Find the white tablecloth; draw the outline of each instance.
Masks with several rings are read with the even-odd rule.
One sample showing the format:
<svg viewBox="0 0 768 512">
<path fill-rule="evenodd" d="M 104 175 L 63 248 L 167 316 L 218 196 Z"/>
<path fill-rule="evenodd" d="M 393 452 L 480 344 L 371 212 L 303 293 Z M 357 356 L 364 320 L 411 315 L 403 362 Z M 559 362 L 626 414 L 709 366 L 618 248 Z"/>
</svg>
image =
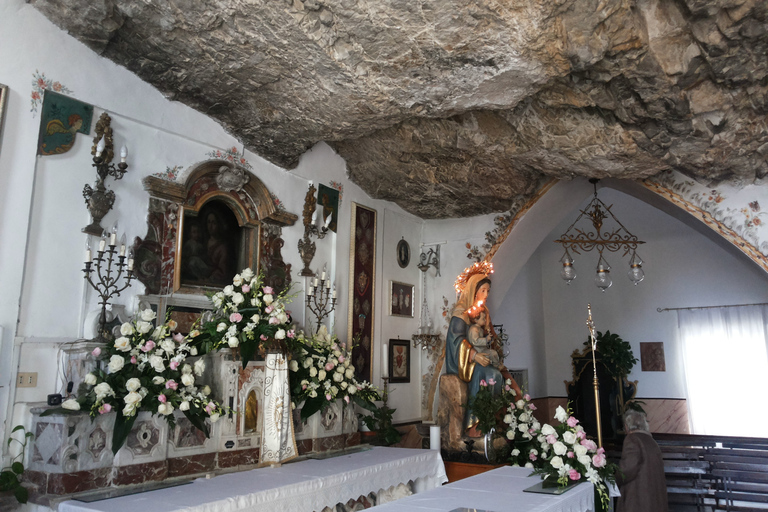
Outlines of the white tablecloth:
<svg viewBox="0 0 768 512">
<path fill-rule="evenodd" d="M 312 512 L 374 492 L 385 490 L 402 483 L 414 482 L 414 491 L 418 493 L 437 487 L 447 480 L 443 463 L 438 451 L 397 448 L 375 447 L 371 450 L 320 460 L 311 459 L 287 464 L 277 468 L 263 468 L 221 475 L 208 479 L 198 479 L 189 484 L 89 503 L 72 500 L 59 504 L 58 512 L 146 512 L 189 511 L 200 512 L 261 511 Z"/>
<path fill-rule="evenodd" d="M 541 481 L 540 476 L 527 477 L 532 473 L 530 469 L 506 466 L 422 493 L 407 497 L 373 508 L 378 512 L 418 512 L 437 511 L 446 512 L 463 507 L 491 512 L 579 512 L 594 511 L 594 492 L 592 483 L 585 482 L 559 495 L 528 493 L 522 491 Z"/>
</svg>

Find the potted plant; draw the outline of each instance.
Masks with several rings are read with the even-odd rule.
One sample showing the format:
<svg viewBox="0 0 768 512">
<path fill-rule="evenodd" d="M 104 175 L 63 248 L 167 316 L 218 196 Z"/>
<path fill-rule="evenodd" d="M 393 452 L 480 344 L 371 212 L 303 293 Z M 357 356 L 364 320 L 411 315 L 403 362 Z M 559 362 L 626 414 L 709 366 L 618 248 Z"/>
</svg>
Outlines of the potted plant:
<svg viewBox="0 0 768 512">
<path fill-rule="evenodd" d="M 389 408 L 386 404 L 381 405 L 383 406 L 372 409 L 371 414 L 359 414 L 360 423 L 366 427 L 369 432 L 361 432 L 361 439 L 370 438 L 366 440 L 372 444 L 386 446 L 390 446 L 400 441 L 401 433 L 392 425 L 392 418 L 396 409 Z"/>
<path fill-rule="evenodd" d="M 24 505 L 28 500 L 28 490 L 21 485 L 24 469 L 23 462 L 26 447 L 29 438 L 34 437 L 32 433 L 26 431 L 22 425 L 17 425 L 12 431 L 8 441 L 9 447 L 14 441 L 21 446 L 21 450 L 19 454 L 13 458 L 10 466 L 0 471 L 0 492 L 4 492 L 12 493 L 18 502 Z M 13 437 L 13 433 L 21 430 L 22 436 L 22 442 Z"/>
</svg>

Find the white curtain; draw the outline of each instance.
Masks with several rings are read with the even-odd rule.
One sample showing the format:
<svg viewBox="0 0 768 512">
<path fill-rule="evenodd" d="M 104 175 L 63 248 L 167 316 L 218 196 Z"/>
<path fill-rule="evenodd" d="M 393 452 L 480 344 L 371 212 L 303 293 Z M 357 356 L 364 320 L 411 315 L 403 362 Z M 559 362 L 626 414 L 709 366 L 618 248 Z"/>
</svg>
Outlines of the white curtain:
<svg viewBox="0 0 768 512">
<path fill-rule="evenodd" d="M 768 409 L 765 405 L 766 379 L 768 375 L 768 338 L 766 331 L 768 316 L 768 308 L 761 306 L 748 306 L 678 311 L 678 316 L 688 392 L 688 405 L 694 434 L 765 437 L 768 433 Z"/>
</svg>

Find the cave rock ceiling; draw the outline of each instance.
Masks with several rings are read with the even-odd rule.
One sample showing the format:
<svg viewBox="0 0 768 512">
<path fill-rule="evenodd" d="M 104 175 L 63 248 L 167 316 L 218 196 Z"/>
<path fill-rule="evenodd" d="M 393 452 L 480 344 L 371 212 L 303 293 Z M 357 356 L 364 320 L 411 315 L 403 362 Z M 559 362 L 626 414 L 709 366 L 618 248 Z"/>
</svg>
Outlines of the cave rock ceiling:
<svg viewBox="0 0 768 512">
<path fill-rule="evenodd" d="M 481 0 L 470 2 L 455 0 L 29 0 L 44 15 L 99 54 L 127 68 L 169 97 L 216 119 L 249 149 L 284 168 L 295 168 L 300 156 L 319 141 L 325 141 L 346 160 L 349 177 L 372 197 L 392 201 L 422 218 L 458 217 L 504 211 L 534 193 L 544 180 L 581 176 L 639 179 L 672 169 L 708 184 L 730 179 L 750 183 L 768 174 L 768 3 L 763 0 Z"/>
</svg>

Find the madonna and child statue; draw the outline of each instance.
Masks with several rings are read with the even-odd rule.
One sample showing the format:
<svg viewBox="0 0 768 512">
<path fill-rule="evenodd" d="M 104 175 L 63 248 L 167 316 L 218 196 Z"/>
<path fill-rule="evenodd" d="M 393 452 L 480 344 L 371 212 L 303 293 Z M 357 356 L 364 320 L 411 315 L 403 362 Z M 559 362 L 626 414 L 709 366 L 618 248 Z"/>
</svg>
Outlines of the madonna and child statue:
<svg viewBox="0 0 768 512">
<path fill-rule="evenodd" d="M 456 375 L 460 381 L 466 384 L 466 395 L 469 402 L 480 390 L 481 382 L 487 384 L 494 394 L 499 394 L 508 381 L 519 397 L 523 393 L 502 362 L 503 348 L 493 326 L 487 304 L 491 288 L 490 275 L 493 267 L 488 263 L 474 264 L 457 280 L 456 287 L 461 293 L 452 313 L 446 338 L 446 375 Z M 468 437 L 480 437 L 481 433 L 477 428 L 478 419 L 464 406 L 461 434 Z M 452 415 L 459 411 L 454 409 Z M 441 398 L 441 410 L 443 406 Z"/>
</svg>

